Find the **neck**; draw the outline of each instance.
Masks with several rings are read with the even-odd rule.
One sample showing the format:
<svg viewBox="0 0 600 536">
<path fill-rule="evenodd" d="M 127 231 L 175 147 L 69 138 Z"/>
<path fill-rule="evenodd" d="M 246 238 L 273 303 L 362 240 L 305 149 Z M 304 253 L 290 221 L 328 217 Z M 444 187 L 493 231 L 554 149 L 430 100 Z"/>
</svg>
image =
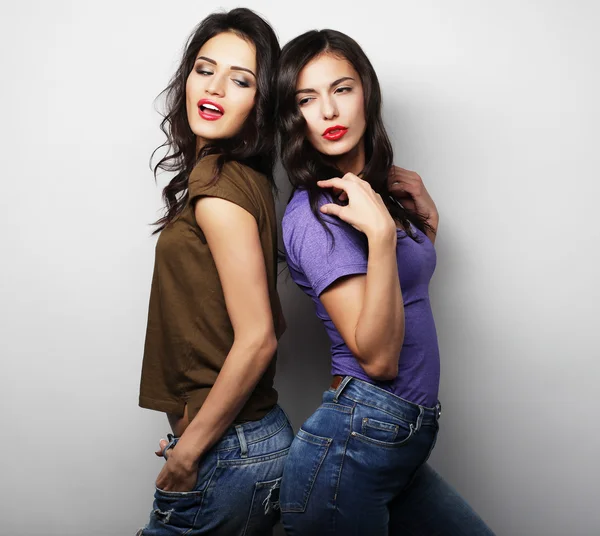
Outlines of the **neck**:
<svg viewBox="0 0 600 536">
<path fill-rule="evenodd" d="M 365 166 L 365 153 L 364 140 L 362 140 L 352 149 L 347 153 L 341 155 L 334 160 L 336 166 L 344 173 L 352 173 L 356 175 L 362 172 Z"/>
<path fill-rule="evenodd" d="M 206 140 L 205 139 L 200 137 L 201 136 L 196 136 L 196 157 L 203 148 L 206 144 Z"/>
</svg>

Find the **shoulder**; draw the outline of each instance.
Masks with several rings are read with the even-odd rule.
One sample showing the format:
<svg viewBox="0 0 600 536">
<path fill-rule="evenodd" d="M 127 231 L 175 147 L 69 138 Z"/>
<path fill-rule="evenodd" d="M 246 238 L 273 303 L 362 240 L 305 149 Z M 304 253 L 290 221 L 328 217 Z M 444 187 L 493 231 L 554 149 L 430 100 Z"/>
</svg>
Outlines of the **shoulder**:
<svg viewBox="0 0 600 536">
<path fill-rule="evenodd" d="M 291 230 L 298 225 L 304 227 L 317 225 L 322 228 L 322 225 L 317 218 L 312 210 L 311 203 L 308 191 L 303 189 L 299 189 L 294 192 L 286 207 L 282 221 L 282 228 Z M 328 201 L 324 194 L 318 198 L 317 208 Z M 323 214 L 326 224 L 332 218 Z"/>
<path fill-rule="evenodd" d="M 304 255 L 308 250 L 312 254 L 321 256 L 329 252 L 334 245 L 343 249 L 344 245 L 351 242 L 359 245 L 362 241 L 359 232 L 346 223 L 334 216 L 322 214 L 322 222 L 317 218 L 312 209 L 309 195 L 306 190 L 296 190 L 286 208 L 282 223 L 282 231 L 283 239 L 286 250 L 292 257 Z M 317 209 L 322 205 L 331 201 L 330 196 L 325 193 L 318 198 Z"/>
<path fill-rule="evenodd" d="M 207 187 L 222 179 L 226 182 L 239 181 L 241 186 L 250 182 L 258 183 L 262 181 L 266 181 L 266 177 L 248 166 L 236 161 L 225 161 L 219 170 L 219 155 L 208 155 L 200 160 L 193 169 L 189 178 L 189 182 L 197 187 Z"/>
<path fill-rule="evenodd" d="M 219 155 L 210 155 L 201 159 L 190 174 L 188 186 L 190 200 L 194 202 L 201 197 L 216 197 L 224 199 L 240 206 L 252 214 L 258 221 L 263 213 L 265 204 L 265 198 L 270 195 L 272 197 L 266 177 L 253 169 L 236 161 L 226 161 L 219 167 Z"/>
<path fill-rule="evenodd" d="M 345 222 L 331 215 L 323 215 L 321 222 L 313 212 L 308 191 L 296 191 L 288 204 L 282 223 L 284 244 L 288 265 L 294 270 L 292 273 L 296 281 L 303 281 L 311 286 L 317 296 L 336 279 L 346 275 L 366 273 L 368 256 L 365 236 Z M 332 201 L 330 195 L 326 193 L 319 196 L 316 205 L 317 211 L 322 204 Z"/>
<path fill-rule="evenodd" d="M 306 190 L 295 190 L 285 209 L 282 221 L 282 225 L 284 228 L 293 226 L 298 220 L 302 220 L 310 212 L 310 204 L 308 194 Z"/>
<path fill-rule="evenodd" d="M 312 210 L 309 194 L 306 190 L 296 190 L 287 205 L 282 220 L 282 235 L 287 247 L 291 245 L 293 241 L 297 240 L 305 235 L 308 230 L 314 227 L 323 228 Z"/>
</svg>

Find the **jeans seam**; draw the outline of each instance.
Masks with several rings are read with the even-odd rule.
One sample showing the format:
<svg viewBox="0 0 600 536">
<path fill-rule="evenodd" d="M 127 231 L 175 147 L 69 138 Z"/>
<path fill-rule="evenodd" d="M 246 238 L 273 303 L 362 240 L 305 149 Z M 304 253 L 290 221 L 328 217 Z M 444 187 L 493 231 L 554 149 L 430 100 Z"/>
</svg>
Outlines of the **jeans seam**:
<svg viewBox="0 0 600 536">
<path fill-rule="evenodd" d="M 196 527 L 196 521 L 198 521 L 198 517 L 202 510 L 202 506 L 204 506 L 204 499 L 206 498 L 206 494 L 214 476 L 217 471 L 218 467 L 215 468 L 211 475 L 206 486 L 202 492 L 202 498 L 196 510 L 196 514 L 191 524 L 191 527 L 183 533 L 183 536 L 187 536 L 187 535 L 192 533 L 192 532 Z"/>
<path fill-rule="evenodd" d="M 353 415 L 354 410 L 355 406 L 352 406 L 350 414 L 350 420 L 349 424 L 350 432 L 347 437 L 344 446 L 342 454 L 342 459 L 341 461 L 336 484 L 334 496 L 334 509 L 332 527 L 334 534 L 336 529 L 336 513 L 338 509 L 337 502 L 342 471 L 345 460 L 348 443 L 351 436 L 352 429 Z"/>
<path fill-rule="evenodd" d="M 344 396 L 359 405 L 367 406 L 387 414 L 399 420 L 401 420 L 411 425 L 411 421 L 410 421 L 403 417 L 401 417 L 397 414 L 386 410 L 363 401 L 357 401 L 347 394 L 341 396 Z M 423 424 L 424 427 L 430 424 Z"/>
<path fill-rule="evenodd" d="M 281 427 L 272 433 L 268 435 L 259 438 L 255 440 L 246 442 L 247 445 L 253 445 L 260 442 L 264 441 L 273 437 L 279 433 L 288 426 L 288 422 L 284 422 Z M 219 449 L 218 447 L 215 452 L 226 452 L 240 448 L 239 444 L 233 446 Z"/>
<path fill-rule="evenodd" d="M 323 402 L 320 407 L 324 407 L 328 409 L 332 409 L 332 410 L 341 412 L 342 413 L 351 414 L 353 406 L 347 406 L 338 402 L 337 403 L 329 402 Z"/>
<path fill-rule="evenodd" d="M 422 461 L 413 472 L 409 479 L 407 484 L 404 489 L 408 489 L 414 480 L 419 469 L 423 467 L 427 462 L 432 453 L 434 448 L 437 441 L 437 435 L 439 431 L 439 425 L 436 431 L 430 447 L 425 457 Z"/>
<path fill-rule="evenodd" d="M 296 435 L 298 439 L 317 446 L 329 446 L 333 440 L 330 438 L 316 435 L 308 432 L 301 427 Z"/>
<path fill-rule="evenodd" d="M 406 438 L 401 441 L 397 442 L 387 442 L 379 440 L 374 439 L 359 433 L 352 431 L 350 435 L 358 440 L 371 445 L 378 446 L 384 448 L 393 449 L 401 447 L 407 444 L 416 432 L 416 431 L 411 422 L 411 429 L 409 434 Z"/>
<path fill-rule="evenodd" d="M 191 526 L 183 535 L 184 536 L 191 534 L 193 530 L 195 530 L 197 521 L 201 511 L 202 511 L 203 506 L 206 496 L 207 495 L 211 484 L 216 473 L 218 469 L 218 459 L 217 464 L 215 468 L 212 472 L 210 476 L 209 480 L 202 494 L 200 505 L 198 507 Z"/>
<path fill-rule="evenodd" d="M 388 427 L 381 426 L 378 420 L 365 417 L 362 421 L 362 426 L 361 431 L 362 435 L 367 435 L 366 433 L 368 428 L 385 432 L 390 432 L 393 436 L 391 442 L 394 442 L 398 435 L 400 428 L 400 426 L 396 424 L 386 423 L 384 424 L 388 424 Z"/>
<path fill-rule="evenodd" d="M 359 378 L 354 377 L 353 379 L 355 382 L 359 382 L 370 387 L 378 390 L 383 393 L 387 396 L 391 396 L 404 402 L 410 404 L 420 406 L 420 405 L 410 401 L 404 398 L 384 389 L 379 386 L 365 381 Z M 423 408 L 432 410 L 436 408 L 436 406 L 430 407 L 426 406 L 422 406 Z M 348 395 L 343 395 L 346 396 Z M 439 399 L 438 402 L 439 404 Z"/>
<path fill-rule="evenodd" d="M 225 467 L 245 465 L 249 465 L 253 463 L 261 463 L 265 461 L 274 460 L 284 456 L 289 452 L 289 447 L 286 448 L 273 453 L 241 459 L 229 460 L 218 460 L 218 467 Z"/>
<path fill-rule="evenodd" d="M 247 443 L 248 445 L 257 443 L 263 441 L 264 441 L 276 435 L 287 426 L 287 422 L 283 422 L 281 427 L 276 430 L 270 434 L 262 437 L 253 441 L 248 441 Z"/>
<path fill-rule="evenodd" d="M 325 438 L 328 442 L 318 444 L 309 441 L 297 435 L 296 439 L 318 448 L 324 449 L 323 453 L 313 465 L 310 470 L 311 474 L 311 478 L 309 482 L 308 490 L 304 490 L 302 497 L 302 508 L 290 507 L 285 508 L 285 503 L 279 506 L 282 513 L 301 513 L 305 512 L 316 480 L 319 472 L 329 451 L 332 441 L 330 438 Z"/>
</svg>

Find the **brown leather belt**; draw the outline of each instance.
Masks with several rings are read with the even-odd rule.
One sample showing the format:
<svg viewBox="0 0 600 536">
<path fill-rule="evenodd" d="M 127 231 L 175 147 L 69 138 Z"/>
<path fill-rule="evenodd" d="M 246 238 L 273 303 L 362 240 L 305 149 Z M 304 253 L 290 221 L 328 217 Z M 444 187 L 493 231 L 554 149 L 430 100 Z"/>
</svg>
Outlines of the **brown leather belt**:
<svg viewBox="0 0 600 536">
<path fill-rule="evenodd" d="M 344 377 L 345 376 L 338 375 L 334 375 L 332 381 L 330 388 L 334 390 L 335 390 L 338 388 Z"/>
</svg>

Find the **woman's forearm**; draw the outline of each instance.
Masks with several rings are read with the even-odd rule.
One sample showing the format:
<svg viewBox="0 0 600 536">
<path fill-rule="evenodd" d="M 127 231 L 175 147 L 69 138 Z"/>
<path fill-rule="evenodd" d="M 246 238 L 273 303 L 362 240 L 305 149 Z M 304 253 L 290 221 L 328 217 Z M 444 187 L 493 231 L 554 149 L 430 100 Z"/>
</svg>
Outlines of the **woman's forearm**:
<svg viewBox="0 0 600 536">
<path fill-rule="evenodd" d="M 356 328 L 356 344 L 359 350 L 359 360 L 366 373 L 375 379 L 392 379 L 396 377 L 398 368 L 398 360 L 404 337 L 404 308 L 397 266 L 396 245 L 397 238 L 395 232 L 392 237 L 388 234 L 369 239 L 369 255 L 363 304 Z"/>
<path fill-rule="evenodd" d="M 214 384 L 201 408 L 184 432 L 177 445 L 179 453 L 190 465 L 196 462 L 219 440 L 238 415 L 267 368 L 276 351 L 277 343 L 274 333 L 263 337 L 245 341 L 240 339 L 235 341 Z"/>
</svg>

